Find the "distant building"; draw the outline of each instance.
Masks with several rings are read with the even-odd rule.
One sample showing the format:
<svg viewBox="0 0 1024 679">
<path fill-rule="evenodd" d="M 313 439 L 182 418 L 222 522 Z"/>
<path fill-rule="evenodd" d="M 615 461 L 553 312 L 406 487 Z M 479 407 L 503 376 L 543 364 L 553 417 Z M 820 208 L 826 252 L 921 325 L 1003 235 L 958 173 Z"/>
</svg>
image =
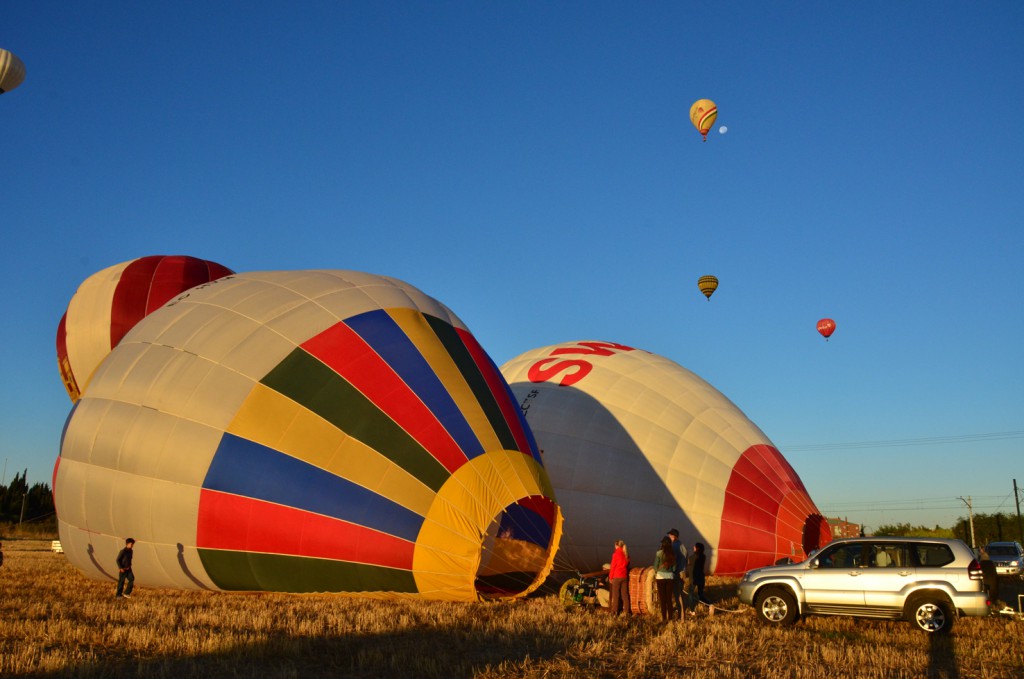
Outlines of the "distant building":
<svg viewBox="0 0 1024 679">
<path fill-rule="evenodd" d="M 833 539 L 851 537 L 857 537 L 863 534 L 863 526 L 860 524 L 852 523 L 844 519 L 836 518 L 826 518 Z"/>
</svg>

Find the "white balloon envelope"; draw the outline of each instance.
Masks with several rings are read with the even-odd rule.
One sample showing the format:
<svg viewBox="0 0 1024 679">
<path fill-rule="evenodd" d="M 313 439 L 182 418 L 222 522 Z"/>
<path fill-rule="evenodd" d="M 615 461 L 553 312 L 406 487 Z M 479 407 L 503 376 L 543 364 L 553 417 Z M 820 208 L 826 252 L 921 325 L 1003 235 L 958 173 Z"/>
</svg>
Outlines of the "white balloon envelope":
<svg viewBox="0 0 1024 679">
<path fill-rule="evenodd" d="M 725 396 L 701 378 L 665 357 L 612 342 L 576 341 L 539 348 L 512 359 L 501 368 L 533 432 L 565 518 L 558 565 L 593 572 L 609 561 L 615 539 L 627 542 L 634 565 L 649 565 L 663 535 L 675 527 L 688 549 L 698 540 L 707 546 L 711 568 L 718 574 L 736 575 L 784 557 L 800 558 L 830 539 L 829 528 L 796 473 L 764 433 Z"/>
</svg>

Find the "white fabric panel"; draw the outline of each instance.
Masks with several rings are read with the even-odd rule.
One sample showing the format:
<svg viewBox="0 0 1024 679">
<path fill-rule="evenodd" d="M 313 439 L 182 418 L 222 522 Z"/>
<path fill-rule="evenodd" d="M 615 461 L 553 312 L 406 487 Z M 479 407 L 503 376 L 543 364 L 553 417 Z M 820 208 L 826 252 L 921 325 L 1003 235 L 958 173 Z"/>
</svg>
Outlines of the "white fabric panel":
<svg viewBox="0 0 1024 679">
<path fill-rule="evenodd" d="M 65 328 L 68 359 L 80 390 L 84 393 L 93 373 L 111 350 L 110 339 L 111 311 L 114 293 L 123 271 L 134 259 L 101 270 L 86 279 L 72 297 L 67 310 Z"/>
</svg>

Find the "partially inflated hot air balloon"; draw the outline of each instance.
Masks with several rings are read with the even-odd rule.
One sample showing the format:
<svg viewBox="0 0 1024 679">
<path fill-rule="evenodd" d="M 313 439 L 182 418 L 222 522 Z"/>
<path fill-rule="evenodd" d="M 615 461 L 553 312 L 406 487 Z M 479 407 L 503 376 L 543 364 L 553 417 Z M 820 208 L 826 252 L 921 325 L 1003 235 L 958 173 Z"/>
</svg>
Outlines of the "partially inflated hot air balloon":
<svg viewBox="0 0 1024 679">
<path fill-rule="evenodd" d="M 500 372 L 459 319 L 442 304 L 402 281 L 349 270 L 239 273 L 189 291 L 142 319 L 101 364 L 68 419 L 53 482 L 60 538 L 69 561 L 91 578 L 114 578 L 114 559 L 126 536 L 134 536 L 138 582 L 162 587 L 299 592 L 321 591 L 382 598 L 408 597 L 464 601 L 525 595 L 545 580 L 560 538 L 561 515 L 535 443 Z"/>
<path fill-rule="evenodd" d="M 705 276 L 701 276 L 698 281 L 698 286 L 700 290 L 706 297 L 709 302 L 712 295 L 718 287 L 718 278 L 712 275 L 707 275 Z"/>
<path fill-rule="evenodd" d="M 670 528 L 677 528 L 686 547 L 699 540 L 709 547 L 709 562 L 717 574 L 736 575 L 784 557 L 801 557 L 830 539 L 829 529 L 798 476 L 767 436 L 719 391 L 693 373 L 666 358 L 624 345 L 609 342 L 579 341 L 544 347 L 524 353 L 501 367 L 536 438 L 566 518 L 558 564 L 585 572 L 599 570 L 608 557 L 612 541 L 622 538 L 639 561 L 653 556 L 660 540 Z"/>
<path fill-rule="evenodd" d="M 11 91 L 20 85 L 24 81 L 26 72 L 25 65 L 16 55 L 9 51 L 4 49 L 0 49 L 0 94 Z"/>
<path fill-rule="evenodd" d="M 817 322 L 817 330 L 828 342 L 828 338 L 832 335 L 836 328 L 835 321 L 827 317 L 822 319 Z"/>
<path fill-rule="evenodd" d="M 701 134 L 705 143 L 707 139 L 707 134 L 713 126 L 717 116 L 717 107 L 713 101 L 706 99 L 700 99 L 692 104 L 690 111 L 690 118 L 692 123 Z"/>
<path fill-rule="evenodd" d="M 139 320 L 186 290 L 233 273 L 230 269 L 214 262 L 186 256 L 147 256 L 111 266 L 87 278 L 72 297 L 67 310 L 59 323 L 56 342 L 59 368 L 67 391 L 73 402 L 77 401 L 97 366 Z"/>
</svg>

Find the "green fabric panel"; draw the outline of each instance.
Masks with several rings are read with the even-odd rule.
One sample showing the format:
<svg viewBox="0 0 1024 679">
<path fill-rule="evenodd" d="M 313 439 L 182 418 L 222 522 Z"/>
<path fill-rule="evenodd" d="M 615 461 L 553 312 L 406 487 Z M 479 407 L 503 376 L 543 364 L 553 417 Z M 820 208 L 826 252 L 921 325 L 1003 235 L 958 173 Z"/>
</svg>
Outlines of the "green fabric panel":
<svg viewBox="0 0 1024 679">
<path fill-rule="evenodd" d="M 504 449 L 511 450 L 518 450 L 518 445 L 493 394 L 469 351 L 465 346 L 454 327 L 435 317 L 424 314 L 431 327 L 452 358 L 477 399 Z"/>
<path fill-rule="evenodd" d="M 263 378 L 262 383 L 302 405 L 331 423 L 339 429 L 377 451 L 411 474 L 434 491 L 439 490 L 451 474 L 431 454 L 364 395 L 329 367 L 302 349 L 298 347 Z"/>
<path fill-rule="evenodd" d="M 418 591 L 412 572 L 381 566 L 286 555 L 204 549 L 200 547 L 199 554 L 206 572 L 214 583 L 222 589 L 236 591 L 315 592 L 391 592 L 414 593 Z"/>
</svg>

